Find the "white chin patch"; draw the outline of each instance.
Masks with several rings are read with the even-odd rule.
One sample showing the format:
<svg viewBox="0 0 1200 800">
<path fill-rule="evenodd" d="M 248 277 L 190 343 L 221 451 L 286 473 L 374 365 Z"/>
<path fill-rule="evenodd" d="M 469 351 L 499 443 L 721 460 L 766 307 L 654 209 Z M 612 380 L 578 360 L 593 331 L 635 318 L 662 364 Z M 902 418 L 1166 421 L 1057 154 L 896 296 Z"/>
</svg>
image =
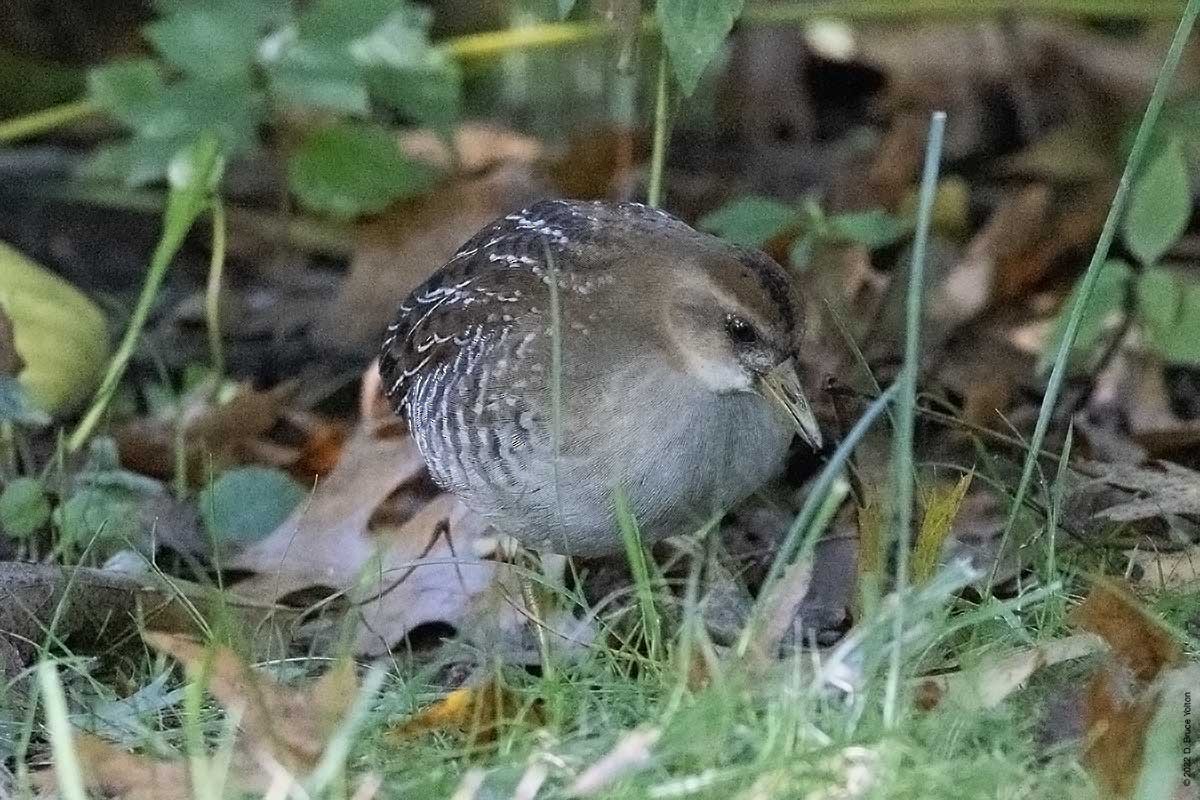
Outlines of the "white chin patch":
<svg viewBox="0 0 1200 800">
<path fill-rule="evenodd" d="M 689 371 L 698 380 L 712 391 L 722 394 L 753 391 L 753 379 L 740 364 L 730 361 L 708 359 L 692 356 L 689 360 Z"/>
</svg>

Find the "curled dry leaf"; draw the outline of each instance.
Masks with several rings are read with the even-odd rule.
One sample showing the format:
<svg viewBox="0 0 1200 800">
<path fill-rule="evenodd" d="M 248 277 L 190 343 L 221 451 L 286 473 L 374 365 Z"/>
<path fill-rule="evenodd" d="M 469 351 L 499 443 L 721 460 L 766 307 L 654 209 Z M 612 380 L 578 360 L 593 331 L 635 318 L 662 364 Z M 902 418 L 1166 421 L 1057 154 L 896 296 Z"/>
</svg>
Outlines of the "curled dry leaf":
<svg viewBox="0 0 1200 800">
<path fill-rule="evenodd" d="M 1115 522 L 1130 522 L 1161 517 L 1172 514 L 1200 514 L 1200 473 L 1177 464 L 1159 461 L 1154 467 L 1117 463 L 1091 463 L 1084 465 L 1085 470 L 1096 477 L 1092 485 L 1105 484 L 1136 493 L 1137 497 L 1099 511 L 1095 516 Z"/>
<path fill-rule="evenodd" d="M 191 678 L 200 681 L 225 709 L 240 714 L 241 746 L 258 761 L 272 759 L 293 775 L 305 774 L 314 767 L 333 733 L 345 718 L 357 694 L 358 683 L 352 662 L 343 660 L 313 683 L 300 689 L 285 687 L 254 669 L 228 648 L 210 649 L 189 638 L 162 634 L 148 634 L 146 639 L 154 648 L 171 656 L 182 663 Z"/>
<path fill-rule="evenodd" d="M 502 681 L 498 675 L 493 674 L 477 685 L 458 688 L 390 731 L 389 736 L 394 739 L 409 739 L 428 732 L 441 731 L 465 734 L 473 745 L 495 741 L 504 729 L 515 726 L 536 726 L 544 722 L 540 700 L 530 704 L 523 701 L 520 694 Z"/>
<path fill-rule="evenodd" d="M 478 518 L 467 512 L 448 494 L 435 494 L 406 519 L 374 525 L 380 505 L 397 490 L 425 479 L 425 466 L 413 440 L 377 398 L 379 384 L 370 367 L 363 391 L 363 420 L 347 440 L 335 467 L 318 485 L 312 495 L 277 530 L 231 558 L 232 568 L 259 573 L 236 587 L 242 595 L 273 601 L 303 589 L 322 587 L 346 593 L 358 616 L 357 651 L 371 655 L 385 652 L 419 624 L 435 621 L 456 625 L 479 609 L 476 605 L 496 583 L 504 565 L 477 555 L 487 528 Z"/>
<path fill-rule="evenodd" d="M 357 697 L 358 684 L 352 663 L 345 660 L 307 687 L 289 688 L 256 671 L 228 648 L 208 648 L 187 637 L 152 633 L 145 638 L 156 649 L 180 661 L 192 679 L 199 680 L 227 711 L 240 715 L 240 727 L 233 744 L 233 756 L 225 787 L 235 792 L 265 792 L 283 773 L 296 783 L 313 769 Z M 117 800 L 172 800 L 194 797 L 191 768 L 185 759 L 162 760 L 127 752 L 97 737 L 82 734 L 74 740 L 85 786 Z M 43 790 L 51 789 L 57 784 L 52 770 L 34 777 Z"/>
<path fill-rule="evenodd" d="M 1108 795 L 1119 798 L 1131 798 L 1143 765 L 1147 731 L 1160 703 L 1164 682 L 1183 662 L 1179 646 L 1155 616 L 1142 607 L 1125 586 L 1115 580 L 1101 579 L 1072 616 L 1075 624 L 1102 637 L 1111 649 L 1111 658 L 1093 676 L 1085 694 L 1083 760 Z"/>
<path fill-rule="evenodd" d="M 235 464 L 260 461 L 261 448 L 258 441 L 278 422 L 296 388 L 294 384 L 286 383 L 267 391 L 256 390 L 249 386 L 240 386 L 227 401 L 218 403 L 212 402 L 212 386 L 206 383 L 183 398 L 181 410 L 189 480 L 195 485 L 201 483 L 214 471 Z M 115 434 L 122 464 L 131 470 L 165 479 L 175 472 L 175 452 L 178 420 L 173 412 L 169 417 L 136 419 L 119 428 Z"/>
<path fill-rule="evenodd" d="M 1102 651 L 1105 647 L 1105 642 L 1094 634 L 1084 633 L 1049 641 L 1014 652 L 998 659 L 992 659 L 978 668 L 951 674 L 920 678 L 916 682 L 918 706 L 923 710 L 929 710 L 942 702 L 949 701 L 961 708 L 970 710 L 994 708 L 1015 691 L 1021 688 L 1035 672 L 1048 666 L 1079 658 Z"/>
</svg>

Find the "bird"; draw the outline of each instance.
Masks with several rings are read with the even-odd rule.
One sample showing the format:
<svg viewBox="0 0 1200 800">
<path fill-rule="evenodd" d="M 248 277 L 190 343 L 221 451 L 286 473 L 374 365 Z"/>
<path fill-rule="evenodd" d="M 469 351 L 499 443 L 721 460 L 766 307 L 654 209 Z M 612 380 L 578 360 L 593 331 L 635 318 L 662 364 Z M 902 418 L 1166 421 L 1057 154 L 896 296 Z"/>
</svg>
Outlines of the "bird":
<svg viewBox="0 0 1200 800">
<path fill-rule="evenodd" d="M 403 301 L 382 340 L 378 366 L 392 410 L 406 421 L 434 481 L 494 527 L 532 549 L 571 556 L 601 556 L 623 551 L 617 498 L 633 517 L 643 543 L 694 531 L 758 490 L 780 472 L 794 442 L 819 451 L 823 438 L 795 368 L 803 332 L 803 303 L 794 276 L 765 254 L 698 231 L 663 211 L 643 204 L 545 199 L 485 226 Z"/>
</svg>

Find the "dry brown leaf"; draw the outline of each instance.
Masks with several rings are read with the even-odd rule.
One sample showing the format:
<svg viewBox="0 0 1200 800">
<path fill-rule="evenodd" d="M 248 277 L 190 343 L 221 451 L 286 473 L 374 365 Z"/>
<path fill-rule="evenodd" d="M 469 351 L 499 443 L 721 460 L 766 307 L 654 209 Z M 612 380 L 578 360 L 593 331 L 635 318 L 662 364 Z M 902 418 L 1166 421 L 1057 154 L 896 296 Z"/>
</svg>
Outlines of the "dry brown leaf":
<svg viewBox="0 0 1200 800">
<path fill-rule="evenodd" d="M 1137 580 L 1155 590 L 1169 589 L 1178 591 L 1200 589 L 1200 546 L 1177 551 L 1138 550 L 1127 553 L 1130 563 L 1139 569 L 1141 577 Z"/>
<path fill-rule="evenodd" d="M 761 603 L 761 623 L 753 638 L 750 649 L 747 655 L 751 668 L 765 668 L 778 658 L 781 644 L 796 622 L 798 608 L 808 594 L 812 583 L 813 563 L 812 558 L 803 558 L 791 563 L 768 590 L 768 594 Z"/>
<path fill-rule="evenodd" d="M 307 687 L 295 689 L 282 686 L 269 677 L 256 671 L 228 648 L 207 648 L 191 638 L 162 634 L 149 634 L 145 638 L 154 648 L 171 656 L 182 663 L 192 679 L 200 681 L 225 709 L 241 715 L 241 746 L 259 757 L 272 759 L 289 772 L 297 775 L 307 773 L 315 766 L 329 739 L 344 719 L 357 694 L 358 683 L 352 662 L 344 660 Z"/>
<path fill-rule="evenodd" d="M 342 724 L 359 691 L 353 664 L 346 659 L 306 687 L 288 688 L 255 670 L 229 649 L 207 647 L 188 637 L 168 634 L 148 634 L 145 640 L 156 649 L 180 661 L 191 678 L 201 683 L 227 711 L 240 716 L 240 727 L 233 744 L 233 757 L 227 779 L 229 789 L 240 792 L 264 792 L 283 775 L 299 781 L 314 768 L 335 731 Z M 171 800 L 196 797 L 191 790 L 191 768 L 185 759 L 162 760 L 128 753 L 94 736 L 80 735 L 74 741 L 86 787 L 102 791 L 105 796 L 122 800 Z M 56 785 L 52 770 L 35 777 L 38 784 L 47 791 Z"/>
<path fill-rule="evenodd" d="M 433 620 L 456 625 L 479 609 L 471 605 L 493 586 L 505 565 L 481 558 L 476 551 L 488 528 L 448 494 L 435 495 L 399 524 L 372 524 L 382 502 L 402 486 L 425 476 L 425 466 L 414 441 L 398 424 L 385 403 L 375 402 L 379 382 L 369 369 L 362 402 L 367 415 L 345 443 L 336 467 L 318 484 L 310 500 L 300 506 L 275 532 L 231 557 L 229 566 L 259 574 L 236 585 L 240 594 L 272 602 L 302 589 L 321 587 L 347 592 L 359 617 L 357 651 L 369 654 L 384 653 L 416 626 Z M 488 620 L 504 628 L 497 617 Z"/>
<path fill-rule="evenodd" d="M 1141 770 L 1147 728 L 1157 709 L 1162 675 L 1182 663 L 1182 654 L 1178 645 L 1158 620 L 1142 607 L 1122 583 L 1107 578 L 1098 580 L 1089 596 L 1072 614 L 1072 621 L 1081 628 L 1099 634 L 1111 647 L 1112 657 L 1091 679 L 1085 697 L 1085 735 L 1083 759 L 1105 791 L 1113 797 L 1126 798 L 1131 796 Z"/>
<path fill-rule="evenodd" d="M 1089 473 L 1096 476 L 1093 485 L 1102 483 L 1139 494 L 1138 498 L 1114 505 L 1097 513 L 1097 517 L 1115 522 L 1130 522 L 1161 517 L 1172 514 L 1200 514 L 1200 473 L 1172 462 L 1157 462 L 1154 467 L 1117 463 L 1090 463 L 1084 466 Z"/>
<path fill-rule="evenodd" d="M 163 760 L 129 752 L 93 735 L 80 733 L 76 735 L 73 742 L 85 788 L 115 800 L 193 800 L 190 766 L 184 759 Z M 32 781 L 43 796 L 52 792 L 57 784 L 53 769 L 32 775 Z"/>
<path fill-rule="evenodd" d="M 214 471 L 234 464 L 258 461 L 261 450 L 255 442 L 274 426 L 285 412 L 287 403 L 296 388 L 292 383 L 286 383 L 267 391 L 260 391 L 248 386 L 240 386 L 230 399 L 221 403 L 211 402 L 211 385 L 201 386 L 183 400 L 182 414 L 189 480 L 195 485 L 201 484 Z M 169 418 L 139 418 L 120 427 L 115 434 L 122 464 L 133 471 L 164 479 L 174 475 L 178 419 L 173 415 Z M 289 454 L 288 461 L 294 460 L 295 454 Z"/>
<path fill-rule="evenodd" d="M 1127 346 L 1123 351 L 1118 373 L 1114 377 L 1114 402 L 1126 413 L 1130 435 L 1140 445 L 1156 456 L 1165 456 L 1191 448 L 1200 442 L 1200 420 L 1181 418 L 1172 407 L 1170 389 L 1167 384 L 1163 360 L 1153 354 Z"/>
<path fill-rule="evenodd" d="M 393 739 L 409 739 L 431 732 L 452 732 L 466 735 L 472 744 L 492 743 L 505 729 L 517 726 L 538 726 L 544 721 L 540 700 L 531 705 L 525 702 L 519 693 L 501 681 L 500 676 L 493 675 L 478 685 L 456 689 L 387 733 Z"/>
<path fill-rule="evenodd" d="M 1103 651 L 1105 642 L 1094 634 L 1084 633 L 1045 642 L 1016 652 L 985 664 L 978 668 L 950 674 L 919 678 L 916 683 L 918 707 L 926 711 L 947 700 L 964 709 L 986 709 L 995 707 L 1012 693 L 1022 687 L 1035 672 L 1049 666 Z"/>
<path fill-rule="evenodd" d="M 315 323 L 313 342 L 334 352 L 375 353 L 380 334 L 402 300 L 478 230 L 491 221 L 549 193 L 534 163 L 541 149 L 529 140 L 494 130 L 474 129 L 456 135 L 465 170 L 437 192 L 395 204 L 391 209 L 358 227 L 358 242 L 348 275 L 336 297 Z M 448 157 L 444 145 L 433 136 L 423 136 L 406 146 L 433 158 Z"/>
</svg>

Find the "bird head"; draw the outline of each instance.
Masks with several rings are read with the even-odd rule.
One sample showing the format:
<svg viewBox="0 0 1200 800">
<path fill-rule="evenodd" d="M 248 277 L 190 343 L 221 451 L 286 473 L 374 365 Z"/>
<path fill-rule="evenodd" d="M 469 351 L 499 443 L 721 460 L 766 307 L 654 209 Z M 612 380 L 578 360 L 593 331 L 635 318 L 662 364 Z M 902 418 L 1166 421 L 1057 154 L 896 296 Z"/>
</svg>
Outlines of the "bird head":
<svg viewBox="0 0 1200 800">
<path fill-rule="evenodd" d="M 676 350 L 676 360 L 687 373 L 718 394 L 749 393 L 760 395 L 785 422 L 793 426 L 807 445 L 820 450 L 822 439 L 817 420 L 801 386 L 795 365 L 803 330 L 802 303 L 790 274 L 764 254 L 721 244 L 676 272 L 676 286 L 670 291 L 665 320 L 668 340 Z"/>
</svg>

